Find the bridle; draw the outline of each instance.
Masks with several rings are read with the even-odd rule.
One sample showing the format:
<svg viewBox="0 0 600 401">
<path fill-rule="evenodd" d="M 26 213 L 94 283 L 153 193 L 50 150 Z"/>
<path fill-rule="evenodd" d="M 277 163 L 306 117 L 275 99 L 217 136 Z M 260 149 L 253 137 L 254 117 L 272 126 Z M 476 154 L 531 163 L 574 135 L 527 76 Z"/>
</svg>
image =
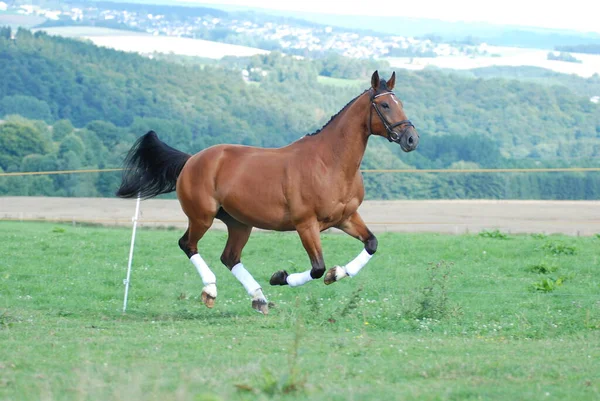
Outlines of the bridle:
<svg viewBox="0 0 600 401">
<path fill-rule="evenodd" d="M 373 94 L 370 99 L 371 104 L 377 113 L 381 120 L 385 128 L 388 135 L 387 138 L 390 142 L 400 143 L 401 134 L 393 130 L 397 127 L 404 125 L 403 131 L 410 127 L 414 127 L 410 120 L 404 120 L 391 124 L 387 120 L 380 110 L 378 106 L 374 101 L 376 98 L 387 95 L 394 95 L 394 92 L 385 92 L 377 95 Z M 369 114 L 369 134 L 372 134 L 372 111 Z"/>
</svg>

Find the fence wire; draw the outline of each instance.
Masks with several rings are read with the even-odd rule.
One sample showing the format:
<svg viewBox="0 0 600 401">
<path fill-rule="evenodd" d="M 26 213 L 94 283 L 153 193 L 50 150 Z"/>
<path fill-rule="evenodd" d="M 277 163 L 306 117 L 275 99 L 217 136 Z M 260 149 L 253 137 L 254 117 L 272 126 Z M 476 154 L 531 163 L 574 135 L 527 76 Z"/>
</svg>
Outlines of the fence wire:
<svg viewBox="0 0 600 401">
<path fill-rule="evenodd" d="M 535 173 L 558 172 L 600 172 L 600 167 L 569 167 L 567 168 L 505 168 L 491 169 L 487 168 L 471 169 L 365 169 L 359 170 L 363 173 L 390 173 L 413 174 L 433 173 L 437 174 L 456 173 L 460 174 L 467 173 Z M 34 172 L 16 172 L 0 173 L 0 177 L 23 176 L 46 175 L 77 174 L 113 172 L 123 171 L 123 168 L 107 168 L 105 169 L 91 169 L 69 170 L 44 171 Z"/>
</svg>

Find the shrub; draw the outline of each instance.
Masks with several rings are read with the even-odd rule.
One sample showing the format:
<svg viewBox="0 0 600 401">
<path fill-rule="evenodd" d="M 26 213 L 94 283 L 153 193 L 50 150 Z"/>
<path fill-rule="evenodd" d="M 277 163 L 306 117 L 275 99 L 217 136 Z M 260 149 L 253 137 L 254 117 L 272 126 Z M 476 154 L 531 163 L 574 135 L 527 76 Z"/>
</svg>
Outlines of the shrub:
<svg viewBox="0 0 600 401">
<path fill-rule="evenodd" d="M 498 229 L 491 231 L 485 231 L 485 230 L 479 233 L 480 237 L 497 239 L 501 239 L 503 240 L 508 239 L 508 238 L 507 234 L 501 233 Z"/>
<path fill-rule="evenodd" d="M 555 256 L 562 255 L 574 255 L 576 252 L 576 248 L 573 246 L 558 242 L 546 242 L 541 248 L 548 251 Z"/>
</svg>

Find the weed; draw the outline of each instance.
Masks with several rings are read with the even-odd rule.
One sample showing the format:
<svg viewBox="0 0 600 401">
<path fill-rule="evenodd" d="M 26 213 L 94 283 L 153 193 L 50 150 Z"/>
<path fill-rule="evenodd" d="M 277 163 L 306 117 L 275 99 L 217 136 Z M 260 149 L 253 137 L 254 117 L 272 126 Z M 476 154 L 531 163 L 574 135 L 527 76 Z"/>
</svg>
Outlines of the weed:
<svg viewBox="0 0 600 401">
<path fill-rule="evenodd" d="M 63 227 L 54 227 L 52 230 L 53 233 L 65 233 L 66 231 L 67 230 Z"/>
<path fill-rule="evenodd" d="M 562 255 L 574 255 L 576 252 L 576 248 L 573 246 L 558 242 L 546 242 L 541 248 L 548 251 L 555 256 Z"/>
<path fill-rule="evenodd" d="M 535 233 L 531 234 L 531 237 L 535 239 L 546 239 L 547 237 L 547 235 L 542 233 Z"/>
<path fill-rule="evenodd" d="M 435 264 L 431 263 L 427 269 L 429 273 L 429 282 L 427 286 L 423 287 L 417 305 L 414 309 L 407 311 L 407 314 L 413 316 L 417 319 L 441 319 L 448 316 L 451 310 L 458 310 L 455 308 L 451 308 L 448 295 L 448 289 L 451 276 L 452 262 L 447 262 L 443 260 Z"/>
<path fill-rule="evenodd" d="M 0 330 L 2 329 L 9 328 L 11 324 L 11 320 L 6 311 L 0 311 Z"/>
<path fill-rule="evenodd" d="M 353 291 L 348 300 L 348 301 L 344 303 L 342 307 L 338 307 L 330 316 L 327 320 L 330 323 L 335 323 L 340 318 L 346 317 L 353 311 L 359 307 L 360 299 L 360 292 L 364 289 L 361 285 L 360 287 Z"/>
<path fill-rule="evenodd" d="M 307 300 L 308 307 L 311 314 L 311 315 L 315 316 L 319 315 L 321 311 L 321 307 L 318 298 L 314 296 L 310 296 Z"/>
<path fill-rule="evenodd" d="M 279 375 L 274 373 L 269 369 L 263 367 L 258 386 L 254 386 L 243 384 L 234 384 L 239 391 L 251 392 L 257 394 L 261 393 L 270 396 L 300 392 L 305 389 L 307 380 L 307 374 L 300 373 L 299 364 L 299 350 L 301 341 L 303 334 L 302 318 L 299 314 L 296 318 L 292 347 L 288 355 L 288 371 Z M 296 298 L 296 307 L 299 308 L 299 298 Z"/>
<path fill-rule="evenodd" d="M 492 231 L 488 231 L 484 230 L 478 234 L 480 237 L 487 238 L 500 239 L 504 240 L 508 239 L 508 235 L 500 232 L 498 229 Z"/>
<path fill-rule="evenodd" d="M 564 283 L 567 277 L 562 276 L 556 279 L 550 277 L 546 277 L 539 280 L 531 284 L 531 288 L 535 291 L 546 292 L 546 293 L 554 291 Z"/>
<path fill-rule="evenodd" d="M 342 318 L 343 317 L 347 316 L 350 312 L 357 308 L 358 308 L 360 299 L 360 293 L 363 289 L 363 287 L 361 286 L 354 291 L 353 291 L 348 302 L 344 306 L 340 312 L 339 314 Z"/>
<path fill-rule="evenodd" d="M 540 274 L 546 274 L 554 272 L 558 270 L 558 266 L 553 265 L 549 265 L 545 262 L 541 262 L 536 264 L 528 266 L 526 269 L 527 271 Z"/>
</svg>

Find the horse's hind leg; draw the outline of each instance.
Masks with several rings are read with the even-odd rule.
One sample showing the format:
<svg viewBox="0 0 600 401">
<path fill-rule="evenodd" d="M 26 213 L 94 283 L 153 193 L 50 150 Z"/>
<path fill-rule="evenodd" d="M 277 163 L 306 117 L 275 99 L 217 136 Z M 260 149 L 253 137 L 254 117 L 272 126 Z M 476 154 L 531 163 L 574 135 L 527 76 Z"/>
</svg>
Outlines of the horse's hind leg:
<svg viewBox="0 0 600 401">
<path fill-rule="evenodd" d="M 220 219 L 227 225 L 228 231 L 228 237 L 226 245 L 221 257 L 221 261 L 241 283 L 252 298 L 252 307 L 259 312 L 264 314 L 268 314 L 268 304 L 260 285 L 245 268 L 241 261 L 241 253 L 248 240 L 253 228 L 244 224 L 236 220 L 222 210 L 220 210 L 216 217 Z"/>
<path fill-rule="evenodd" d="M 198 252 L 197 244 L 212 224 L 212 218 L 204 220 L 200 219 L 191 219 L 190 217 L 188 230 L 179 241 L 179 246 L 186 254 L 200 275 L 204 285 L 201 296 L 204 303 L 208 308 L 212 308 L 217 296 L 216 277 Z"/>
</svg>

